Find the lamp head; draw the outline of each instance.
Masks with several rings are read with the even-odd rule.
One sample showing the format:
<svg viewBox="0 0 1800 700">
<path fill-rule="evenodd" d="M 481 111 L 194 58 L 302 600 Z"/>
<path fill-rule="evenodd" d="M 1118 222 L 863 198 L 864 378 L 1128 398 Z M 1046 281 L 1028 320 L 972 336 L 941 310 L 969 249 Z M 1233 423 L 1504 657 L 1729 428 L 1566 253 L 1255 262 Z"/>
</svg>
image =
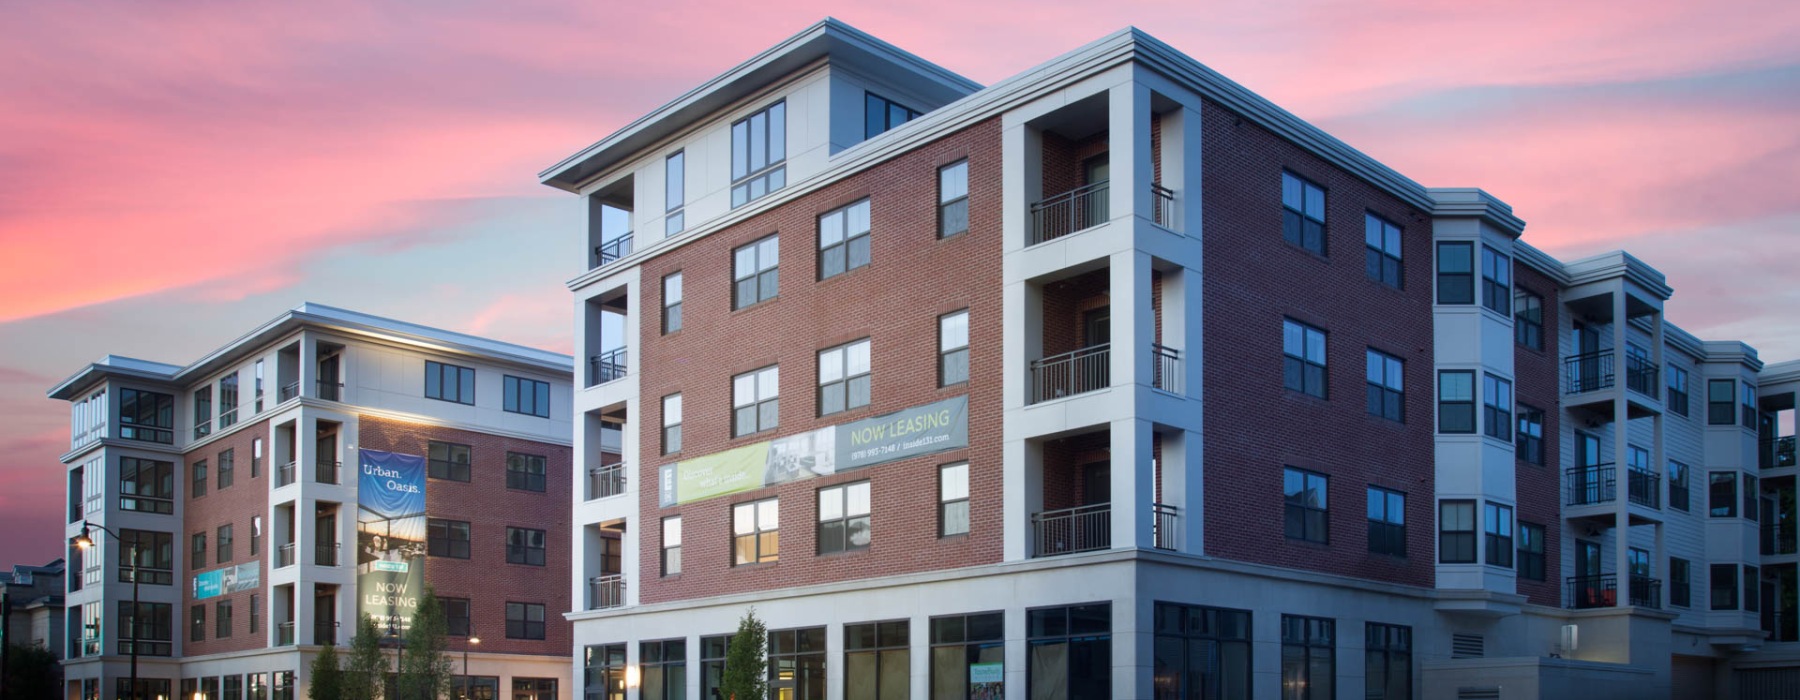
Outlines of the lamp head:
<svg viewBox="0 0 1800 700">
<path fill-rule="evenodd" d="M 479 645 L 481 641 L 479 637 L 475 637 L 471 636 L 468 642 L 472 645 Z"/>
<path fill-rule="evenodd" d="M 72 539 L 71 543 L 78 548 L 84 550 L 92 547 L 94 543 L 90 535 L 90 526 L 84 521 L 81 533 Z"/>
</svg>

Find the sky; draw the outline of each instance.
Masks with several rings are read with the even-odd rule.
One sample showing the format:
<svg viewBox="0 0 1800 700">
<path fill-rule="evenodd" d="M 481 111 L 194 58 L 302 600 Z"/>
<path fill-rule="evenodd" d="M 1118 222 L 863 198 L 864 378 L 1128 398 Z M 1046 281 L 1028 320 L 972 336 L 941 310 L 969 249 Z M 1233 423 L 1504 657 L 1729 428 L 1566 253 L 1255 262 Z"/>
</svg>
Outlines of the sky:
<svg viewBox="0 0 1800 700">
<path fill-rule="evenodd" d="M 1413 0 L 1227 2 L 1212 0 L 806 2 L 370 2 L 89 1 L 0 3 L 0 221 L 0 566 L 60 557 L 68 404 L 45 399 L 46 389 L 108 352 L 183 365 L 306 300 L 569 353 L 573 305 L 564 283 L 584 269 L 582 211 L 578 198 L 537 184 L 535 173 L 829 14 L 982 84 L 992 84 L 1125 26 L 1133 24 L 1427 186 L 1479 186 L 1509 203 L 1528 224 L 1524 240 L 1565 260 L 1623 247 L 1663 271 L 1676 291 L 1667 317 L 1702 338 L 1746 340 L 1770 362 L 1800 357 L 1800 286 L 1792 283 L 1800 247 L 1800 3 L 1766 0 L 1432 2 Z"/>
</svg>

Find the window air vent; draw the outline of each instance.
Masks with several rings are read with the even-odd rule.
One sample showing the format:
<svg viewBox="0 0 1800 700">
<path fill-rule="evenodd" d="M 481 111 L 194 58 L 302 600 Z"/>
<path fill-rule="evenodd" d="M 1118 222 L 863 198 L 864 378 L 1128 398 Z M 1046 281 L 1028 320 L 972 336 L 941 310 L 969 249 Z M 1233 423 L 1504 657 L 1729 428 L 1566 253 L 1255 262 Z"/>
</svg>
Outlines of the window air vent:
<svg viewBox="0 0 1800 700">
<path fill-rule="evenodd" d="M 1473 658 L 1484 658 L 1484 639 L 1481 635 L 1465 634 L 1452 634 L 1452 659 Z"/>
</svg>

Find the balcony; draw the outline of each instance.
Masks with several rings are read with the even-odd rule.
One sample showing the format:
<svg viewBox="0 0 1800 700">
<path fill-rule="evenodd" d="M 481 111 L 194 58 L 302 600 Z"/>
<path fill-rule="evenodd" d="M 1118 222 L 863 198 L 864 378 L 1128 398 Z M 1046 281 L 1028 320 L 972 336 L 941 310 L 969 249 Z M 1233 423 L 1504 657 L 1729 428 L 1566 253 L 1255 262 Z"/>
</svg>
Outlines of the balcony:
<svg viewBox="0 0 1800 700">
<path fill-rule="evenodd" d="M 1150 187 L 1152 204 L 1152 221 L 1156 224 L 1171 229 L 1176 228 L 1174 224 L 1174 216 L 1175 194 L 1173 190 L 1163 187 L 1158 183 L 1152 183 Z"/>
<path fill-rule="evenodd" d="M 1778 521 L 1776 517 L 1764 517 L 1761 526 L 1760 540 L 1761 546 L 1761 554 L 1767 556 L 1795 554 L 1800 548 L 1797 548 L 1795 523 L 1789 518 L 1784 522 Z"/>
<path fill-rule="evenodd" d="M 295 381 L 283 385 L 279 388 L 278 395 L 278 403 L 285 402 L 298 396 L 299 382 Z"/>
<path fill-rule="evenodd" d="M 590 357 L 590 386 L 607 383 L 627 376 L 627 362 L 628 356 L 626 348 L 618 348 Z"/>
<path fill-rule="evenodd" d="M 1157 389 L 1178 394 L 1183 392 L 1184 383 L 1181 364 L 1180 351 L 1158 344 L 1151 344 L 1152 386 Z"/>
<path fill-rule="evenodd" d="M 317 380 L 317 398 L 329 401 L 341 401 L 342 391 L 345 385 L 343 383 L 331 380 Z"/>
<path fill-rule="evenodd" d="M 593 577 L 589 580 L 590 596 L 589 610 L 596 610 L 622 607 L 625 603 L 625 581 L 623 576 L 618 574 Z"/>
<path fill-rule="evenodd" d="M 1173 551 L 1179 549 L 1179 510 L 1176 506 L 1158 503 L 1152 503 L 1153 546 L 1158 549 Z"/>
<path fill-rule="evenodd" d="M 290 646 L 295 645 L 295 623 L 292 621 L 278 623 L 277 632 L 276 646 Z"/>
<path fill-rule="evenodd" d="M 1653 363 L 1638 357 L 1628 356 L 1626 361 L 1627 369 L 1626 385 L 1629 390 L 1648 397 L 1655 398 L 1660 396 L 1661 388 L 1659 367 Z"/>
<path fill-rule="evenodd" d="M 1800 617 L 1793 610 L 1764 612 L 1762 616 L 1762 629 L 1769 633 L 1768 642 L 1793 642 L 1800 641 Z"/>
<path fill-rule="evenodd" d="M 292 484 L 295 480 L 296 461 L 288 461 L 277 468 L 276 475 L 276 486 L 280 487 Z"/>
<path fill-rule="evenodd" d="M 1028 244 L 1034 245 L 1052 240 L 1105 223 L 1110 219 L 1109 182 L 1101 181 L 1065 192 L 1031 205 L 1030 212 L 1031 227 Z"/>
<path fill-rule="evenodd" d="M 1566 394 L 1578 394 L 1612 388 L 1615 384 L 1614 369 L 1615 353 L 1612 349 L 1567 357 L 1564 362 L 1564 390 Z"/>
<path fill-rule="evenodd" d="M 1107 388 L 1110 384 L 1110 344 L 1104 343 L 1032 361 L 1030 367 L 1032 382 L 1031 404 Z"/>
<path fill-rule="evenodd" d="M 587 501 L 621 495 L 625 493 L 626 481 L 626 476 L 623 462 L 594 467 L 590 467 L 589 472 Z"/>
<path fill-rule="evenodd" d="M 317 482 L 324 484 L 340 484 L 340 478 L 341 462 L 331 461 L 321 461 L 316 463 L 315 468 L 316 473 L 315 476 Z"/>
<path fill-rule="evenodd" d="M 1613 502 L 1616 497 L 1616 469 L 1614 464 L 1609 463 L 1577 467 L 1566 470 L 1565 489 L 1567 496 L 1566 505 L 1570 506 L 1593 505 Z"/>
<path fill-rule="evenodd" d="M 334 567 L 339 565 L 339 555 L 341 547 L 339 543 L 331 542 L 329 543 L 320 543 L 315 545 L 315 564 L 321 566 L 329 566 Z"/>
<path fill-rule="evenodd" d="M 1634 469 L 1628 469 L 1628 497 L 1631 503 L 1657 509 L 1661 508 L 1661 484 L 1660 475 L 1651 472 Z"/>
<path fill-rule="evenodd" d="M 1796 436 L 1786 436 L 1761 440 L 1759 454 L 1759 467 L 1766 469 L 1796 466 Z"/>
<path fill-rule="evenodd" d="M 338 624 L 334 621 L 330 620 L 321 620 L 314 623 L 313 636 L 314 643 L 318 645 L 335 645 L 336 641 Z"/>
<path fill-rule="evenodd" d="M 295 563 L 295 556 L 296 544 L 291 542 L 280 545 L 277 550 L 276 563 L 276 568 L 280 568 L 291 566 Z"/>
<path fill-rule="evenodd" d="M 1100 503 L 1032 514 L 1032 528 L 1035 535 L 1033 557 L 1043 557 L 1106 549 L 1111 547 L 1110 503 Z"/>
<path fill-rule="evenodd" d="M 1580 576 L 1567 578 L 1569 606 L 1574 609 L 1593 609 L 1616 607 L 1616 575 L 1611 573 L 1594 576 Z M 1628 603 L 1633 606 L 1661 609 L 1661 579 L 1634 575 L 1630 578 Z"/>
<path fill-rule="evenodd" d="M 1662 580 L 1645 576 L 1633 575 L 1630 578 L 1629 603 L 1633 606 L 1660 609 L 1662 597 Z"/>
<path fill-rule="evenodd" d="M 627 232 L 594 247 L 594 268 L 602 267 L 630 254 L 633 249 L 633 232 Z"/>
</svg>

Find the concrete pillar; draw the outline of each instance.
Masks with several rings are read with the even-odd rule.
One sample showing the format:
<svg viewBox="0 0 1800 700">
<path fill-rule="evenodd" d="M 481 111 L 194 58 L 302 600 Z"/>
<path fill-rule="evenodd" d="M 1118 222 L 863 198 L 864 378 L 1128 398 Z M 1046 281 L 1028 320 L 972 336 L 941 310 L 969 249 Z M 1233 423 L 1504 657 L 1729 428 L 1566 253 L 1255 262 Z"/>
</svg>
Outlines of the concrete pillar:
<svg viewBox="0 0 1800 700">
<path fill-rule="evenodd" d="M 1149 386 L 1153 378 L 1150 362 L 1150 348 L 1155 336 L 1155 313 L 1152 307 L 1152 272 L 1150 255 L 1136 250 L 1127 250 L 1110 255 L 1109 289 L 1111 308 L 1111 382 L 1114 387 Z"/>
<path fill-rule="evenodd" d="M 1153 453 L 1153 425 L 1147 420 L 1128 418 L 1113 421 L 1110 426 L 1112 538 L 1112 548 L 1150 548 L 1153 543 L 1151 528 L 1151 505 L 1154 501 L 1154 476 L 1151 458 Z"/>
<path fill-rule="evenodd" d="M 1615 606 L 1622 607 L 1629 605 L 1629 500 L 1629 468 L 1626 463 L 1629 441 L 1629 418 L 1626 395 L 1625 356 L 1628 326 L 1625 290 L 1621 288 L 1613 292 L 1613 343 L 1612 347 L 1614 383 L 1613 392 L 1613 463 L 1615 479 L 1615 500 L 1613 504 L 1615 516 L 1615 573 L 1618 591 L 1615 597 Z"/>
<path fill-rule="evenodd" d="M 1027 247 L 1030 205 L 1042 200 L 1042 137 L 1038 130 L 1023 123 L 1006 129 L 1002 136 L 1003 169 L 1002 173 L 1003 201 L 1006 206 L 1003 217 L 1003 252 L 1012 252 Z"/>
<path fill-rule="evenodd" d="M 1111 216 L 1113 220 L 1128 219 L 1134 215 L 1150 218 L 1150 184 L 1155 177 L 1151 158 L 1150 107 L 1150 89 L 1143 84 L 1133 81 L 1114 86 L 1108 92 L 1108 125 Z"/>
<path fill-rule="evenodd" d="M 1041 443 L 1019 439 L 1005 441 L 1003 448 L 1004 478 L 1003 511 L 1005 515 L 1003 526 L 1003 561 L 1018 561 L 1030 558 L 1032 550 L 1031 516 L 1043 509 L 1042 488 L 1043 480 Z"/>
<path fill-rule="evenodd" d="M 1179 517 L 1174 533 L 1176 549 L 1184 553 L 1204 554 L 1204 473 L 1202 455 L 1202 435 L 1196 431 L 1180 431 L 1164 434 L 1162 449 L 1163 502 L 1177 508 Z"/>
</svg>

